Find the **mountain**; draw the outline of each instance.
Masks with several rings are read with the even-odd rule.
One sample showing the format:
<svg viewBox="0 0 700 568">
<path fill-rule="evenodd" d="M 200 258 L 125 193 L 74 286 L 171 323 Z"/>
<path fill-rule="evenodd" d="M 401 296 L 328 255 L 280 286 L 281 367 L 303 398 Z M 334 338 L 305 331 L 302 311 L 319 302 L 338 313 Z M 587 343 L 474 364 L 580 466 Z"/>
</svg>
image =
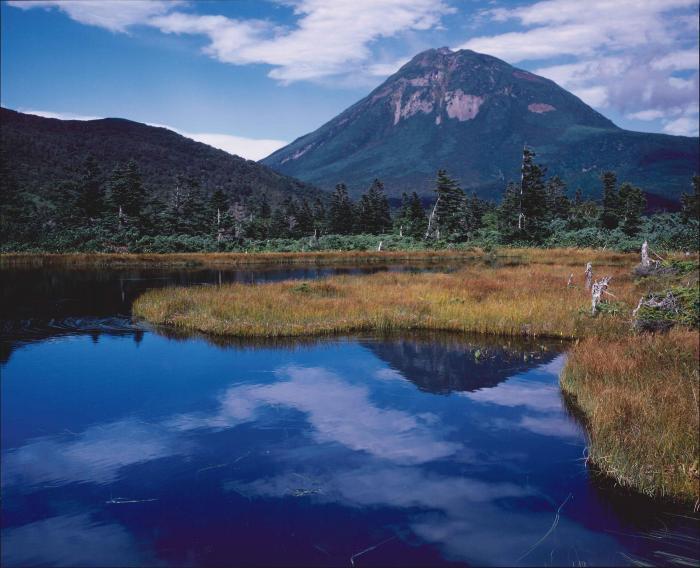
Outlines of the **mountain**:
<svg viewBox="0 0 700 568">
<path fill-rule="evenodd" d="M 74 177 L 88 154 L 95 156 L 104 174 L 108 175 L 117 164 L 134 159 L 139 166 L 146 190 L 162 196 L 173 189 L 175 176 L 179 174 L 197 179 L 205 191 L 210 192 L 219 186 L 232 197 L 244 198 L 254 194 L 266 193 L 272 203 L 280 202 L 287 195 L 313 197 L 322 193 L 311 185 L 274 171 L 254 161 L 244 159 L 185 137 L 167 129 L 122 119 L 113 118 L 85 121 L 51 119 L 0 108 L 0 149 L 11 171 L 19 183 L 37 196 L 48 196 L 58 182 Z"/>
<path fill-rule="evenodd" d="M 658 196 L 675 199 L 689 189 L 691 176 L 698 171 L 698 138 L 631 132 L 623 129 L 550 80 L 512 66 L 497 58 L 467 50 L 453 51 L 443 48 L 421 52 L 370 94 L 315 131 L 300 138 L 261 161 L 269 167 L 327 189 L 344 181 L 355 196 L 366 188 L 376 176 L 385 182 L 388 194 L 395 196 L 412 189 L 424 195 L 432 189 L 437 169 L 444 168 L 468 190 L 474 190 L 483 197 L 498 198 L 509 180 L 518 180 L 523 145 L 527 143 L 538 155 L 537 162 L 547 166 L 550 175 L 560 175 L 572 189 L 580 186 L 589 196 L 599 193 L 601 171 L 615 170 L 620 180 L 629 181 Z"/>
</svg>

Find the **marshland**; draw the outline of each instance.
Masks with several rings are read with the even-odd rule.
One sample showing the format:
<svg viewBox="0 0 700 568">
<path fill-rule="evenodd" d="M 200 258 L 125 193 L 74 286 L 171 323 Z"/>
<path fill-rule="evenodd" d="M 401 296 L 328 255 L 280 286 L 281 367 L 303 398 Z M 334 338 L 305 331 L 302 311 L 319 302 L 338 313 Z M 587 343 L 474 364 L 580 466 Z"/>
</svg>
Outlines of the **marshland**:
<svg viewBox="0 0 700 568">
<path fill-rule="evenodd" d="M 169 546 L 153 540 L 146 550 L 126 542 L 110 552 L 123 561 L 147 562 L 153 553 L 176 563 L 203 541 L 215 562 L 230 553 L 228 543 L 206 527 L 252 527 L 244 544 L 237 539 L 239 558 L 276 563 L 291 545 L 306 562 L 344 561 L 379 542 L 374 559 L 380 563 L 412 557 L 433 565 L 448 556 L 476 561 L 539 563 L 564 561 L 575 547 L 591 562 L 610 563 L 622 553 L 641 562 L 669 558 L 691 562 L 697 537 L 697 366 L 697 331 L 682 323 L 665 333 L 638 333 L 632 327 L 632 310 L 648 292 L 697 287 L 696 258 L 670 254 L 668 261 L 683 269 L 635 277 L 638 254 L 575 249 L 473 249 L 432 253 L 337 253 L 326 255 L 182 255 L 161 257 L 28 255 L 3 257 L 3 406 L 5 511 L 17 516 L 30 498 L 40 503 L 64 496 L 51 529 L 70 534 L 114 534 L 116 523 L 167 526 Z M 584 272 L 587 261 L 593 264 L 594 278 L 613 276 L 604 303 L 593 317 Z M 295 539 L 260 549 L 259 534 L 282 530 L 286 521 L 302 528 Z M 175 506 L 193 520 L 181 528 L 158 520 Z M 536 545 L 551 526 L 558 508 L 562 514 L 549 546 Z M 349 540 L 322 526 L 328 518 L 357 536 Z M 106 519 L 95 526 L 87 522 L 86 512 L 98 507 Z M 21 550 L 18 533 L 10 533 L 10 545 Z M 204 526 L 196 521 L 202 506 L 206 511 Z M 498 546 L 483 545 L 498 533 Z"/>
<path fill-rule="evenodd" d="M 700 146 L 698 136 L 698 3 L 689 1 L 443 0 L 99 0 L 0 1 L 0 560 L 1 568 L 99 566 L 258 567 L 700 566 Z"/>
</svg>

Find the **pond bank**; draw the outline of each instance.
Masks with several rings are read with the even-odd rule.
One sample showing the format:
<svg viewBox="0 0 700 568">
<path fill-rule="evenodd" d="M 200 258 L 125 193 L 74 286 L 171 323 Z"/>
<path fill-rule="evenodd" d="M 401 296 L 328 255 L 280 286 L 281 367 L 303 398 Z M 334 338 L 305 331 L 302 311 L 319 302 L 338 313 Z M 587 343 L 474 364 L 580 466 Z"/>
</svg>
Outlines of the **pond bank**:
<svg viewBox="0 0 700 568">
<path fill-rule="evenodd" d="M 475 263 L 449 274 L 433 273 L 413 274 L 385 273 L 366 276 L 338 276 L 310 282 L 284 282 L 255 285 L 237 284 L 156 290 L 145 293 L 134 303 L 134 314 L 154 324 L 170 326 L 180 330 L 241 337 L 295 337 L 371 331 L 430 329 L 515 336 L 519 335 L 583 339 L 563 373 L 562 384 L 566 392 L 575 396 L 589 426 L 591 460 L 620 483 L 654 496 L 669 496 L 689 503 L 700 498 L 697 481 L 697 441 L 689 440 L 687 433 L 697 431 L 697 416 L 688 410 L 678 411 L 678 399 L 698 393 L 697 350 L 691 347 L 697 332 L 679 330 L 668 336 L 645 336 L 643 342 L 630 329 L 631 312 L 641 296 L 670 284 L 674 277 L 635 279 L 632 272 L 636 259 L 633 255 L 577 250 L 507 249 L 500 258 L 517 257 L 518 262 Z M 594 278 L 611 275 L 614 300 L 595 318 L 590 316 L 590 293 L 584 288 L 583 269 L 588 260 L 594 264 Z M 663 362 L 673 353 L 674 361 L 685 363 L 674 372 L 684 387 L 670 397 L 667 383 L 659 383 L 659 372 L 664 370 Z M 611 367 L 595 367 L 588 353 L 595 353 Z M 615 383 L 614 393 L 598 390 L 592 385 Z M 656 353 L 658 364 L 653 366 L 644 358 L 650 353 Z M 642 414 L 618 410 L 637 408 Z M 640 352 L 638 346 L 645 342 L 648 350 Z M 697 282 L 697 273 L 685 278 Z M 596 381 L 589 381 L 592 372 L 597 372 Z M 641 418 L 653 412 L 654 420 Z"/>
</svg>

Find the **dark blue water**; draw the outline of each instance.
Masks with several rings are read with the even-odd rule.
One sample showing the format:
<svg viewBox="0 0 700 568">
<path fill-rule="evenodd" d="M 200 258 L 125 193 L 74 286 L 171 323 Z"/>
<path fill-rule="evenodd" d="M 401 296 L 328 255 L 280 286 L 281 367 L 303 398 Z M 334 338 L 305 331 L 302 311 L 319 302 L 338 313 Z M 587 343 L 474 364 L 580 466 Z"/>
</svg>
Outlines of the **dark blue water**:
<svg viewBox="0 0 700 568">
<path fill-rule="evenodd" d="M 129 294 L 121 295 L 125 274 L 82 271 L 76 297 L 74 273 L 15 273 L 15 292 L 3 292 L 3 303 L 15 317 L 5 318 L 2 375 L 2 562 L 3 566 L 46 565 L 197 565 L 332 566 L 491 565 L 627 565 L 640 561 L 663 565 L 697 558 L 698 520 L 693 514 L 624 493 L 594 477 L 585 464 L 585 439 L 579 423 L 568 413 L 556 382 L 567 345 L 553 342 L 524 342 L 435 334 L 256 343 L 169 336 L 133 326 L 128 319 Z M 218 274 L 167 272 L 160 275 L 164 283 L 218 281 Z M 138 272 L 130 287 L 154 286 L 153 273 Z"/>
</svg>

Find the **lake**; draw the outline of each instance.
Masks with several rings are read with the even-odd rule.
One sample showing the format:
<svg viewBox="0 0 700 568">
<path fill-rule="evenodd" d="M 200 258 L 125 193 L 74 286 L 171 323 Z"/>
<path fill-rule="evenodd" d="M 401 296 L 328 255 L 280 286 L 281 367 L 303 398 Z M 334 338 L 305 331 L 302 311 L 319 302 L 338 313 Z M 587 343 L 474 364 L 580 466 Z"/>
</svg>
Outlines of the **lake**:
<svg viewBox="0 0 700 568">
<path fill-rule="evenodd" d="M 7 269 L 2 271 L 2 363 L 2 562 L 4 566 L 250 565 L 267 566 L 606 565 L 697 563 L 700 522 L 695 514 L 622 491 L 592 473 L 586 463 L 586 440 L 581 426 L 563 401 L 557 382 L 566 354 L 567 343 L 430 333 L 257 342 L 175 334 L 131 321 L 130 304 L 143 290 L 162 286 L 309 279 L 340 272 L 430 269 L 425 266 L 391 265 L 337 268 L 287 267 L 224 270 L 159 268 L 89 269 Z"/>
</svg>

